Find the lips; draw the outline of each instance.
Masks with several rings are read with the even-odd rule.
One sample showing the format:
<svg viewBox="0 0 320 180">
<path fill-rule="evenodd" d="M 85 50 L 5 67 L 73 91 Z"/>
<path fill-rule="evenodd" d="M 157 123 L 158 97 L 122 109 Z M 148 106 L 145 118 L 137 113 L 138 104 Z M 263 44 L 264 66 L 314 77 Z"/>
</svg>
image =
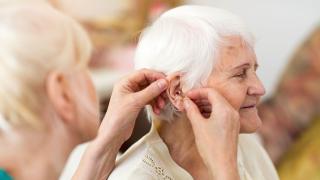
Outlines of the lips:
<svg viewBox="0 0 320 180">
<path fill-rule="evenodd" d="M 256 107 L 256 104 L 251 104 L 253 105 L 246 105 L 241 107 L 241 109 L 245 109 L 252 108 Z"/>
</svg>

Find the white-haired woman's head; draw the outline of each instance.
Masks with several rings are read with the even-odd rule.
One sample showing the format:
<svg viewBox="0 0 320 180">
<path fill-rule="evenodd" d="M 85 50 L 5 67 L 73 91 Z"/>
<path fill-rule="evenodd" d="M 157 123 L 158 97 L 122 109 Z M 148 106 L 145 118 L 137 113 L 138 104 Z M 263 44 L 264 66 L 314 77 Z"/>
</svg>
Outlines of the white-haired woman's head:
<svg viewBox="0 0 320 180">
<path fill-rule="evenodd" d="M 91 54 L 91 43 L 87 34 L 77 22 L 71 18 L 55 10 L 46 3 L 39 2 L 9 3 L 0 7 L 0 94 L 0 112 L 11 127 L 27 127 L 39 129 L 43 129 L 45 123 L 43 119 L 48 103 L 61 116 L 69 117 L 66 113 L 61 113 L 61 107 L 56 108 L 60 102 L 49 102 L 52 101 L 58 101 L 58 94 L 62 96 L 65 91 L 60 85 L 64 83 L 64 86 L 73 86 L 72 83 L 77 84 L 81 83 L 86 86 L 85 82 L 77 82 L 77 73 L 85 69 Z M 72 92 L 73 96 L 81 99 L 81 96 L 77 96 L 77 91 Z M 74 78 L 74 80 L 66 81 L 65 77 Z M 85 87 L 78 92 L 84 96 L 83 92 Z M 65 104 L 65 109 L 70 106 Z M 64 106 L 61 100 L 60 105 Z"/>
<path fill-rule="evenodd" d="M 206 82 L 213 69 L 221 47 L 227 45 L 229 42 L 227 37 L 240 37 L 245 44 L 249 47 L 253 47 L 253 37 L 246 27 L 242 20 L 235 15 L 225 10 L 210 7 L 191 5 L 186 5 L 169 10 L 161 15 L 152 25 L 145 29 L 140 38 L 135 56 L 135 69 L 147 68 L 159 71 L 169 75 L 173 73 L 181 73 L 180 80 L 182 91 L 185 92 L 193 88 L 200 87 Z M 179 115 L 172 104 L 168 103 L 165 108 L 161 111 L 160 116 L 164 119 L 169 120 L 173 119 L 175 115 Z"/>
</svg>

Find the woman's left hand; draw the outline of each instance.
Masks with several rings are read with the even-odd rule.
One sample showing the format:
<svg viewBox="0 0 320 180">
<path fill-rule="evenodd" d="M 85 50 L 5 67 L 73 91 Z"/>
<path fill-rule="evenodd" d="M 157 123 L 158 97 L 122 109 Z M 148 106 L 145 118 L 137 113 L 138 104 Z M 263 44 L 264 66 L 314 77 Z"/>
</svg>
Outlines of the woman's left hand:
<svg viewBox="0 0 320 180">
<path fill-rule="evenodd" d="M 164 99 L 160 94 L 165 91 L 168 85 L 164 74 L 154 71 L 144 69 L 135 72 L 124 78 L 118 83 L 114 87 L 106 114 L 100 126 L 97 137 L 89 145 L 73 178 L 74 179 L 83 179 L 81 180 L 90 179 L 106 179 L 114 166 L 116 156 L 122 144 L 131 136 L 136 119 L 139 113 L 147 104 L 151 104 L 155 112 L 159 112 L 164 106 Z"/>
<path fill-rule="evenodd" d="M 237 169 L 237 150 L 238 138 L 240 127 L 239 114 L 219 92 L 212 88 L 202 88 L 189 91 L 184 99 L 184 107 L 188 118 L 192 126 L 198 151 L 204 162 L 207 166 L 213 178 L 216 179 L 232 180 L 239 179 L 239 175 Z M 202 105 L 208 105 L 207 107 L 202 107 Z"/>
</svg>

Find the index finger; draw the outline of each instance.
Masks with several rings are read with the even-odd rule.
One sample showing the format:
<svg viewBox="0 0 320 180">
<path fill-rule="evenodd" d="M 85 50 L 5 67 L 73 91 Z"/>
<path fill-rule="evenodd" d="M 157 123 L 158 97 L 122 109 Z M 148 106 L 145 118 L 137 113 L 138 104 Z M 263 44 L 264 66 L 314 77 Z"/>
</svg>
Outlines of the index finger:
<svg viewBox="0 0 320 180">
<path fill-rule="evenodd" d="M 195 101 L 196 100 L 201 100 L 206 99 L 204 100 L 209 100 L 210 104 L 213 105 L 213 102 L 216 101 L 220 101 L 224 102 L 225 100 L 217 91 L 211 88 L 197 88 L 199 89 L 195 89 L 188 92 L 187 95 L 189 98 Z"/>
<path fill-rule="evenodd" d="M 135 85 L 146 86 L 157 80 L 166 78 L 165 77 L 165 74 L 163 73 L 152 70 L 146 69 L 142 69 L 135 72 L 128 76 L 127 80 L 132 83 L 133 83 L 137 84 Z"/>
<path fill-rule="evenodd" d="M 195 101 L 196 100 L 205 100 L 203 99 L 208 100 L 209 98 L 209 88 L 197 88 L 199 89 L 195 89 L 191 90 L 186 94 L 190 99 Z"/>
</svg>

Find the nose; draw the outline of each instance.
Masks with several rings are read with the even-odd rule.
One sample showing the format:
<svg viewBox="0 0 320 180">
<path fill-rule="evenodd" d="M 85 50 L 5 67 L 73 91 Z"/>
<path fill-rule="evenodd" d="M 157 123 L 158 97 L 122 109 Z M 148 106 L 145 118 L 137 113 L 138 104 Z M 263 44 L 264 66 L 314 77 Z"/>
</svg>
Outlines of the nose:
<svg viewBox="0 0 320 180">
<path fill-rule="evenodd" d="M 251 80 L 251 82 L 249 84 L 248 93 L 249 95 L 258 96 L 263 96 L 265 93 L 265 89 L 262 83 L 256 74 L 255 74 Z"/>
</svg>

